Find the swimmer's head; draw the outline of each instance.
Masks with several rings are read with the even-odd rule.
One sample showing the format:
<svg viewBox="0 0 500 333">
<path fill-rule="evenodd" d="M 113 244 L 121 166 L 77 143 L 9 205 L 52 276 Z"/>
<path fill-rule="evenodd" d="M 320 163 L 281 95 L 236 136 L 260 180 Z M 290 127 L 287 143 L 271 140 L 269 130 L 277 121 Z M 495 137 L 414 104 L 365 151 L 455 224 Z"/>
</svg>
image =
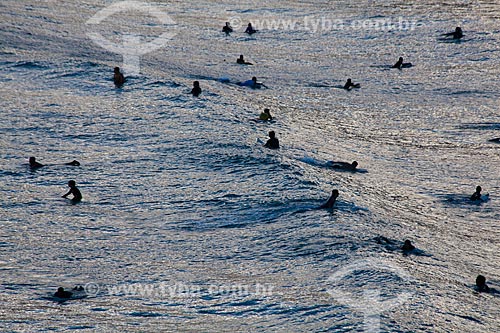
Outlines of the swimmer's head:
<svg viewBox="0 0 500 333">
<path fill-rule="evenodd" d="M 70 180 L 69 182 L 68 180 L 68 186 L 71 187 L 75 187 L 76 186 L 76 182 L 74 180 Z"/>
<path fill-rule="evenodd" d="M 31 164 L 35 163 L 36 160 L 35 157 L 30 157 L 29 160 L 30 165 Z"/>
<path fill-rule="evenodd" d="M 476 188 L 476 192 L 479 193 L 480 193 L 482 189 L 481 186 L 477 186 Z"/>
<path fill-rule="evenodd" d="M 199 81 L 194 81 L 193 84 L 194 87 L 199 87 Z"/>
<path fill-rule="evenodd" d="M 270 109 L 269 108 L 265 108 L 264 110 L 264 114 L 265 113 L 269 115 L 270 113 Z"/>
<path fill-rule="evenodd" d="M 339 196 L 339 191 L 337 189 L 333 189 L 332 192 L 332 196 L 337 197 Z"/>
<path fill-rule="evenodd" d="M 482 275 L 478 275 L 476 279 L 476 285 L 479 287 L 484 287 L 486 284 L 486 278 Z"/>
<path fill-rule="evenodd" d="M 401 63 L 403 61 L 403 57 L 400 57 L 399 60 Z"/>
<path fill-rule="evenodd" d="M 456 27 L 455 31 L 458 32 L 462 32 L 462 31 L 461 27 Z"/>
<path fill-rule="evenodd" d="M 407 239 L 407 240 L 404 241 L 404 246 L 407 247 L 412 246 L 411 241 Z"/>
<path fill-rule="evenodd" d="M 115 67 L 114 69 L 114 73 L 117 74 L 121 73 L 120 72 L 120 68 L 119 67 Z"/>
<path fill-rule="evenodd" d="M 242 54 L 241 56 L 240 54 L 239 59 L 243 60 L 244 56 Z"/>
<path fill-rule="evenodd" d="M 358 162 L 357 161 L 353 161 L 351 165 L 352 165 L 353 168 L 356 168 L 358 166 Z"/>
<path fill-rule="evenodd" d="M 254 76 L 253 78 L 252 76 L 252 81 L 257 82 L 257 78 Z"/>
<path fill-rule="evenodd" d="M 352 82 L 351 78 L 348 78 L 347 81 L 347 83 L 351 83 Z"/>
<path fill-rule="evenodd" d="M 252 27 L 252 24 L 250 23 L 248 23 L 248 27 Z"/>
<path fill-rule="evenodd" d="M 274 131 L 270 131 L 268 135 L 269 135 L 270 138 L 275 138 L 275 132 Z"/>
<path fill-rule="evenodd" d="M 57 291 L 60 292 L 64 292 L 64 288 L 63 287 L 59 287 Z"/>
</svg>

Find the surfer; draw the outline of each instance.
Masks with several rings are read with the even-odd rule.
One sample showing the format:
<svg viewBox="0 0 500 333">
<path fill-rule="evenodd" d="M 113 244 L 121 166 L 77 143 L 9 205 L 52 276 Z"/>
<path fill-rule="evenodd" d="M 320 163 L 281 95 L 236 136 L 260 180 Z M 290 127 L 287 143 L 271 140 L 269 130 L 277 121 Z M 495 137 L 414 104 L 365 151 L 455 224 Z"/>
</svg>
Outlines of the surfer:
<svg viewBox="0 0 500 333">
<path fill-rule="evenodd" d="M 251 23 L 248 23 L 248 25 L 245 31 L 245 33 L 250 34 L 248 35 L 252 35 L 252 34 L 257 32 L 258 31 L 253 28 Z"/>
<path fill-rule="evenodd" d="M 397 68 L 399 69 L 411 67 L 413 65 L 410 63 L 403 63 L 403 57 L 400 57 L 396 64 L 393 65 L 392 68 Z"/>
<path fill-rule="evenodd" d="M 191 94 L 196 97 L 198 97 L 201 93 L 202 91 L 200 87 L 199 81 L 194 81 L 193 83 L 193 87 L 191 91 Z"/>
<path fill-rule="evenodd" d="M 357 166 L 358 166 L 358 162 L 356 161 L 351 162 L 353 163 L 342 162 L 332 161 L 328 161 L 327 164 L 327 166 L 332 168 L 334 169 L 338 169 L 351 171 L 355 171 Z"/>
<path fill-rule="evenodd" d="M 30 157 L 29 160 L 29 164 L 31 169 L 34 169 L 39 168 L 44 166 L 46 166 L 42 164 L 38 162 L 37 162 L 35 157 Z M 80 164 L 78 161 L 74 160 L 73 161 L 66 163 L 63 164 L 65 165 L 76 166 L 80 166 Z"/>
<path fill-rule="evenodd" d="M 267 108 L 265 108 L 263 112 L 260 114 L 259 119 L 263 121 L 273 120 L 273 118 L 270 113 L 270 110 Z"/>
<path fill-rule="evenodd" d="M 329 209 L 333 208 L 333 206 L 336 200 L 339 195 L 339 191 L 337 189 L 333 189 L 332 192 L 331 196 L 328 200 L 328 201 L 323 204 L 318 208 L 322 209 L 325 208 Z"/>
<path fill-rule="evenodd" d="M 262 82 L 258 82 L 256 77 L 255 76 L 250 80 L 249 80 L 242 82 L 239 83 L 240 86 L 246 86 L 250 87 L 254 89 L 261 89 L 259 88 L 264 87 L 268 88 Z"/>
<path fill-rule="evenodd" d="M 270 139 L 268 140 L 264 146 L 265 147 L 271 149 L 279 149 L 279 140 L 275 137 L 275 133 L 274 131 L 270 131 L 268 135 L 269 135 Z"/>
<path fill-rule="evenodd" d="M 410 240 L 405 240 L 404 243 L 404 245 L 400 248 L 404 251 L 402 252 L 407 252 L 411 251 L 415 249 L 415 247 L 411 242 Z"/>
<path fill-rule="evenodd" d="M 36 169 L 44 166 L 44 165 L 38 162 L 37 162 L 35 157 L 30 157 L 29 160 L 29 164 L 31 169 Z"/>
<path fill-rule="evenodd" d="M 57 292 L 54 293 L 54 297 L 61 298 L 70 298 L 73 294 L 72 292 L 66 291 L 65 291 L 63 287 L 59 287 L 57 291 Z"/>
<path fill-rule="evenodd" d="M 73 197 L 71 200 L 72 203 L 77 203 L 81 201 L 82 199 L 82 195 L 80 191 L 76 186 L 76 182 L 74 180 L 70 180 L 68 183 L 68 187 L 70 187 L 70 189 L 66 194 L 61 197 L 63 198 L 65 198 L 72 193 Z"/>
<path fill-rule="evenodd" d="M 452 36 L 453 39 L 459 39 L 463 37 L 463 32 L 461 28 L 462 27 L 456 27 L 454 32 L 446 33 L 442 35 L 445 36 Z"/>
<path fill-rule="evenodd" d="M 354 84 L 354 82 L 353 84 L 351 78 L 348 78 L 346 83 L 345 84 L 343 88 L 347 90 L 350 90 L 352 88 L 360 88 L 360 84 L 358 83 Z"/>
<path fill-rule="evenodd" d="M 237 63 L 240 64 L 249 65 L 253 65 L 252 63 L 248 62 L 247 63 L 244 59 L 244 56 L 242 55 L 241 54 L 237 60 Z"/>
<path fill-rule="evenodd" d="M 470 200 L 474 201 L 481 200 L 481 190 L 482 190 L 481 186 L 478 186 L 477 185 L 476 190 L 470 198 Z"/>
<path fill-rule="evenodd" d="M 486 285 L 486 278 L 482 275 L 478 275 L 476 279 L 476 286 L 478 291 L 481 292 L 490 292 L 490 288 Z"/>
<path fill-rule="evenodd" d="M 224 28 L 223 26 L 222 31 L 226 33 L 226 34 L 230 34 L 229 33 L 233 32 L 233 28 L 231 27 L 229 22 L 226 22 Z"/>
<path fill-rule="evenodd" d="M 65 165 L 76 166 L 80 166 L 80 163 L 78 161 L 74 160 L 73 161 L 66 163 L 65 164 Z"/>
<path fill-rule="evenodd" d="M 114 76 L 113 78 L 115 86 L 120 87 L 125 83 L 125 79 L 123 74 L 120 72 L 120 68 L 119 67 L 115 67 L 114 70 Z"/>
</svg>

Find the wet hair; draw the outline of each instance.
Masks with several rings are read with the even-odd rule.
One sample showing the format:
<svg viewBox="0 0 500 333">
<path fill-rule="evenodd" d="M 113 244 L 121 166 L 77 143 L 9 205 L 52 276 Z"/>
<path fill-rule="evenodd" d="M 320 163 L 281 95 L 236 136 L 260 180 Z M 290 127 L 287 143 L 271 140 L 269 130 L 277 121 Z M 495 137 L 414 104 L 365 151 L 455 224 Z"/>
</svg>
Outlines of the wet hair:
<svg viewBox="0 0 500 333">
<path fill-rule="evenodd" d="M 36 161 L 35 157 L 30 157 L 29 160 L 30 163 L 34 163 Z"/>
<path fill-rule="evenodd" d="M 481 186 L 477 186 L 476 188 L 476 192 L 479 193 L 480 193 L 482 189 Z"/>
<path fill-rule="evenodd" d="M 354 168 L 358 166 L 358 162 L 357 161 L 353 161 L 352 164 L 352 165 Z"/>
<path fill-rule="evenodd" d="M 75 186 L 76 186 L 76 182 L 74 180 L 70 180 L 69 182 L 68 180 L 68 186 L 72 187 Z"/>
<path fill-rule="evenodd" d="M 115 73 L 119 73 L 120 72 L 120 68 L 119 67 L 115 67 L 114 70 Z"/>
<path fill-rule="evenodd" d="M 269 108 L 265 108 L 264 111 L 264 113 L 269 114 L 270 113 L 270 109 Z"/>
<path fill-rule="evenodd" d="M 199 81 L 194 81 L 193 84 L 193 86 L 197 87 L 198 85 L 199 87 Z"/>
<path fill-rule="evenodd" d="M 275 138 L 275 131 L 270 131 L 269 134 L 270 139 L 271 138 Z"/>
<path fill-rule="evenodd" d="M 252 81 L 257 81 L 257 79 L 254 75 L 254 77 L 252 77 Z"/>
</svg>

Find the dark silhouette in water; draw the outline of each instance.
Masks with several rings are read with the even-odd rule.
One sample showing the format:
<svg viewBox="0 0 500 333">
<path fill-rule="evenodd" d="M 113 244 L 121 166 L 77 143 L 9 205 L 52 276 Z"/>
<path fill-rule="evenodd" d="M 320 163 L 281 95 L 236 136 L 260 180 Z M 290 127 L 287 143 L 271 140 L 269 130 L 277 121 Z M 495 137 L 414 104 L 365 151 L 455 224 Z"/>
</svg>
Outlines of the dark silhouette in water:
<svg viewBox="0 0 500 333">
<path fill-rule="evenodd" d="M 360 84 L 358 83 L 354 84 L 351 79 L 352 78 L 348 78 L 343 88 L 347 90 L 349 90 L 353 88 L 360 88 Z"/>
<path fill-rule="evenodd" d="M 256 77 L 255 76 L 250 80 L 238 83 L 239 86 L 246 86 L 250 87 L 254 89 L 259 89 L 262 87 L 268 88 L 262 82 L 258 82 Z"/>
<path fill-rule="evenodd" d="M 481 186 L 477 186 L 476 189 L 476 190 L 470 198 L 470 200 L 475 201 L 481 200 L 481 190 L 482 190 Z"/>
<path fill-rule="evenodd" d="M 327 164 L 327 166 L 332 168 L 335 169 L 346 170 L 351 171 L 355 171 L 357 166 L 358 166 L 358 162 L 356 161 L 354 161 L 351 163 L 336 161 L 328 161 Z"/>
<path fill-rule="evenodd" d="M 442 35 L 445 36 L 452 36 L 453 39 L 459 39 L 463 37 L 464 36 L 461 27 L 456 27 L 454 32 L 446 33 Z"/>
<path fill-rule="evenodd" d="M 321 209 L 325 208 L 329 209 L 333 208 L 333 206 L 336 200 L 339 195 L 339 191 L 337 189 L 333 189 L 330 197 L 327 202 L 326 202 L 319 207 Z"/>
<path fill-rule="evenodd" d="M 81 201 L 82 199 L 82 195 L 78 188 L 76 187 L 76 183 L 73 179 L 68 182 L 68 187 L 69 185 L 70 189 L 66 194 L 61 197 L 63 198 L 65 198 L 72 193 L 73 197 L 71 200 L 72 203 L 77 203 Z"/>
<path fill-rule="evenodd" d="M 241 54 L 237 60 L 237 63 L 240 64 L 249 65 L 253 65 L 252 63 L 248 62 L 247 63 L 244 59 L 244 56 L 242 55 Z"/>
<path fill-rule="evenodd" d="M 245 31 L 245 33 L 250 34 L 248 35 L 252 35 L 252 34 L 257 32 L 258 31 L 253 28 L 251 23 L 248 23 L 248 25 Z"/>
<path fill-rule="evenodd" d="M 224 28 L 223 26 L 222 31 L 226 33 L 226 34 L 230 34 L 229 33 L 233 32 L 233 28 L 231 27 L 229 22 L 226 22 Z"/>
<path fill-rule="evenodd" d="M 265 108 L 263 112 L 260 114 L 259 119 L 263 121 L 273 120 L 273 118 L 270 113 L 270 110 L 267 108 Z"/>
<path fill-rule="evenodd" d="M 59 287 L 57 291 L 57 292 L 54 293 L 54 297 L 61 298 L 70 298 L 73 294 L 72 292 L 66 291 L 65 291 L 63 287 Z"/>
<path fill-rule="evenodd" d="M 125 83 L 125 79 L 123 75 L 120 71 L 120 69 L 119 67 L 115 67 L 114 70 L 114 76 L 113 78 L 115 86 L 120 87 Z"/>
<path fill-rule="evenodd" d="M 405 240 L 404 244 L 401 249 L 405 252 L 407 252 L 415 250 L 415 246 L 413 245 L 412 244 L 410 240 Z"/>
<path fill-rule="evenodd" d="M 199 81 L 194 81 L 193 83 L 193 87 L 191 91 L 191 94 L 196 97 L 198 97 L 201 93 L 202 91 L 200 87 Z"/>
<path fill-rule="evenodd" d="M 35 157 L 30 157 L 29 160 L 29 164 L 31 169 L 36 169 L 42 167 L 46 166 L 42 164 L 38 162 L 37 162 Z M 65 165 L 76 166 L 80 166 L 80 164 L 78 161 L 74 160 L 73 161 L 66 163 L 63 164 Z"/>
<path fill-rule="evenodd" d="M 269 134 L 270 139 L 268 140 L 264 146 L 265 147 L 271 149 L 279 149 L 279 140 L 275 137 L 275 133 L 274 131 L 270 131 Z"/>
<path fill-rule="evenodd" d="M 403 57 L 400 57 L 396 64 L 393 65 L 392 68 L 399 68 L 397 69 L 408 68 L 412 66 L 412 64 L 410 63 L 404 63 L 403 61 Z"/>
<path fill-rule="evenodd" d="M 44 166 L 44 165 L 38 162 L 37 162 L 35 157 L 30 157 L 29 160 L 29 164 L 31 169 L 36 169 Z"/>
<path fill-rule="evenodd" d="M 476 286 L 478 291 L 481 292 L 490 292 L 490 288 L 486 285 L 486 278 L 482 275 L 478 275 L 476 279 Z"/>
</svg>

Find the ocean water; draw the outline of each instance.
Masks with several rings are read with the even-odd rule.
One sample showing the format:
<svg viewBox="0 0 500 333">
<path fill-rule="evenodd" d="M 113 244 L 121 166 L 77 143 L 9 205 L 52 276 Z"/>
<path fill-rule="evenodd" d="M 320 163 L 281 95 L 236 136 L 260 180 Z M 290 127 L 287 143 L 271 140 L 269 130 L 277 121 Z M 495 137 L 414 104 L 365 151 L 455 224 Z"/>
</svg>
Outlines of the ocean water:
<svg viewBox="0 0 500 333">
<path fill-rule="evenodd" d="M 0 332 L 496 332 L 500 330 L 499 192 L 500 144 L 488 141 L 499 137 L 500 5 L 494 1 L 200 1 L 116 2 L 108 1 L 2 0 L 0 4 Z M 98 31 L 111 45 L 133 40 L 148 44 L 167 30 L 173 38 L 161 41 L 162 47 L 139 57 L 140 73 L 134 73 L 121 55 L 96 44 L 87 34 Z M 61 302 L 51 297 L 59 285 L 69 289 L 76 285 L 86 286 L 85 297 Z M 338 172 L 324 166 L 328 160 L 357 161 L 364 172 Z M 70 179 L 75 179 L 84 199 L 76 206 L 61 198 Z M 481 273 L 499 293 L 475 293 L 475 278 Z M 111 81 L 114 66 L 124 67 L 128 82 L 118 90 Z M 261 147 L 271 129 L 276 131 L 282 148 L 277 152 Z M 114 5 L 123 10 L 95 24 L 87 23 L 95 14 Z M 317 210 L 335 187 L 341 192 L 333 210 Z M 471 203 L 468 199 L 478 184 L 491 196 L 487 202 Z M 233 84 L 257 76 L 268 88 L 254 90 Z M 462 27 L 466 36 L 460 41 L 443 40 L 442 35 L 458 26 Z M 276 119 L 271 124 L 254 121 L 266 106 Z M 405 256 L 398 247 L 408 238 L 419 250 Z M 204 93 L 197 99 L 189 94 L 193 80 L 199 80 Z M 48 166 L 30 171 L 26 160 L 32 155 Z M 400 56 L 414 65 L 410 69 L 390 69 Z M 348 91 L 339 88 L 349 76 L 362 87 Z M 237 29 L 228 37 L 219 31 L 227 20 Z M 251 37 L 242 33 L 248 21 L 260 31 Z M 254 66 L 240 66 L 234 62 L 241 53 Z M 168 14 L 170 25 L 162 24 L 157 13 Z M 79 167 L 59 165 L 75 159 L 81 162 Z M 138 9 L 146 3 L 153 7 L 149 14 Z"/>
</svg>

